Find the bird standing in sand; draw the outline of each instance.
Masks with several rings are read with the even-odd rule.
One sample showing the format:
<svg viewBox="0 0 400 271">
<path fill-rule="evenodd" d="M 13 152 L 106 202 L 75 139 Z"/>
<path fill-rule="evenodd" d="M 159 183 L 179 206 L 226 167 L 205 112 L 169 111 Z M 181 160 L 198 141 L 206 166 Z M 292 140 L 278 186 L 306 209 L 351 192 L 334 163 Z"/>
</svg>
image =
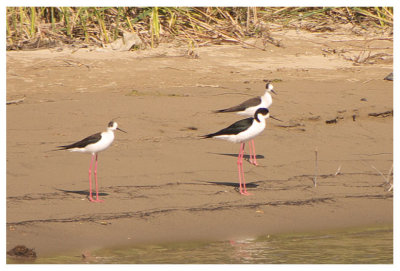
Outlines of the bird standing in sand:
<svg viewBox="0 0 400 271">
<path fill-rule="evenodd" d="M 244 152 L 245 142 L 252 140 L 262 132 L 265 128 L 266 124 L 266 120 L 269 116 L 269 110 L 266 108 L 259 108 L 254 112 L 254 117 L 250 118 L 243 119 L 234 123 L 228 127 L 221 130 L 215 133 L 209 134 L 202 137 L 205 138 L 214 138 L 226 140 L 235 143 L 241 143 L 237 161 L 238 168 L 239 182 L 239 192 L 243 195 L 249 195 L 246 189 L 246 184 L 244 176 L 243 167 L 243 156 Z"/>
<path fill-rule="evenodd" d="M 272 98 L 271 93 L 276 94 L 271 83 L 266 83 L 266 90 L 263 96 L 255 97 L 251 99 L 247 100 L 240 104 L 229 108 L 213 111 L 216 113 L 222 113 L 235 112 L 240 115 L 253 117 L 257 109 L 262 108 L 269 108 L 272 103 Z M 249 148 L 250 150 L 250 156 L 249 161 L 254 165 L 258 165 L 256 158 L 256 156 L 254 140 L 251 140 Z"/>
<path fill-rule="evenodd" d="M 76 152 L 91 153 L 92 155 L 91 161 L 89 169 L 89 200 L 92 202 L 102 202 L 104 201 L 99 199 L 98 191 L 97 170 L 98 153 L 107 149 L 111 145 L 114 140 L 114 131 L 119 130 L 125 133 L 125 131 L 119 128 L 117 123 L 111 120 L 108 124 L 107 131 L 99 133 L 94 134 L 85 138 L 82 140 L 72 144 L 62 146 L 58 146 L 59 150 L 68 150 L 72 152 Z M 92 165 L 95 157 L 95 166 L 94 170 L 96 190 L 96 199 L 93 199 L 92 194 L 92 184 L 91 175 Z"/>
</svg>

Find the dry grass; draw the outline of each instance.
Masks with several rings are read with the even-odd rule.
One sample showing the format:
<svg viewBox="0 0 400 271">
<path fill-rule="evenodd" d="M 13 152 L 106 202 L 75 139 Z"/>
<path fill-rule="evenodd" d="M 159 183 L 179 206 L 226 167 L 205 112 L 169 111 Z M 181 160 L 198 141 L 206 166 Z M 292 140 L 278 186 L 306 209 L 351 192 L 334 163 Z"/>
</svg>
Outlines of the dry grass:
<svg viewBox="0 0 400 271">
<path fill-rule="evenodd" d="M 269 43 L 280 46 L 269 34 L 269 28 L 270 24 L 307 29 L 311 31 L 333 31 L 332 25 L 344 23 L 351 23 L 355 25 L 360 25 L 364 28 L 374 27 L 383 28 L 393 26 L 393 7 L 347 8 L 328 8 L 276 7 L 272 8 L 264 7 L 226 7 L 222 8 L 214 7 L 146 7 L 142 8 L 134 7 L 7 7 L 7 49 L 12 50 L 56 47 L 67 44 L 80 47 L 89 45 L 102 46 L 111 42 L 122 36 L 124 32 L 136 32 L 145 46 L 155 47 L 160 43 L 175 40 L 182 41 L 193 47 L 226 42 L 245 44 L 246 38 L 253 37 L 261 38 L 265 44 Z"/>
</svg>

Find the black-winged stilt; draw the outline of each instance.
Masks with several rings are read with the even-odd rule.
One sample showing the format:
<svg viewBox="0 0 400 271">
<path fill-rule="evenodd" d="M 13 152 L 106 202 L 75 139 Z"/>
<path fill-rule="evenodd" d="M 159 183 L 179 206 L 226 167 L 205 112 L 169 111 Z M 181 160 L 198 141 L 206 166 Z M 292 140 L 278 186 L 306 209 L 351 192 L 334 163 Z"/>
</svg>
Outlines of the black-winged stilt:
<svg viewBox="0 0 400 271">
<path fill-rule="evenodd" d="M 119 130 L 126 133 L 127 132 L 119 128 L 117 123 L 111 120 L 108 124 L 107 131 L 97 133 L 87 137 L 82 140 L 69 145 L 58 146 L 59 150 L 68 150 L 72 152 L 76 152 L 91 153 L 92 155 L 91 161 L 89 169 L 89 200 L 92 202 L 103 202 L 103 200 L 100 200 L 98 194 L 97 168 L 98 152 L 105 150 L 111 145 L 114 140 L 114 131 Z M 96 200 L 93 199 L 92 194 L 92 190 L 91 171 L 94 158 L 95 156 L 95 166 L 94 173 L 95 177 L 96 193 Z"/>
<path fill-rule="evenodd" d="M 253 117 L 257 109 L 262 108 L 269 108 L 272 103 L 272 98 L 271 93 L 277 94 L 274 90 L 272 83 L 266 83 L 266 90 L 263 96 L 255 97 L 251 99 L 247 100 L 240 104 L 229 108 L 213 111 L 216 113 L 222 113 L 235 112 L 240 115 Z M 249 162 L 255 165 L 258 165 L 256 158 L 256 156 L 254 140 L 251 140 L 249 148 L 250 150 L 250 157 Z"/>
<path fill-rule="evenodd" d="M 204 135 L 203 138 L 214 138 L 226 140 L 235 143 L 241 143 L 237 161 L 239 178 L 239 185 L 240 193 L 244 195 L 248 195 L 249 194 L 246 189 L 246 186 L 243 169 L 243 158 L 245 143 L 246 142 L 253 139 L 261 133 L 265 128 L 266 124 L 266 120 L 269 116 L 269 110 L 266 108 L 259 108 L 254 112 L 254 117 L 250 118 L 243 119 L 234 123 L 228 127 L 221 130 L 215 133 Z"/>
</svg>

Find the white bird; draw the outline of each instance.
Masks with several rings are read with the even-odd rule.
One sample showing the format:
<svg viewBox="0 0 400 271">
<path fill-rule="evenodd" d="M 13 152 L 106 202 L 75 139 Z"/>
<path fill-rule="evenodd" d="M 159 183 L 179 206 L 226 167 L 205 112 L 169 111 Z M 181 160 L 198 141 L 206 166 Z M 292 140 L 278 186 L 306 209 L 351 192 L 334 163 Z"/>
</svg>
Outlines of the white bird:
<svg viewBox="0 0 400 271">
<path fill-rule="evenodd" d="M 97 169 L 98 153 L 107 149 L 111 145 L 114 140 L 114 131 L 119 130 L 126 133 L 125 131 L 119 128 L 117 123 L 111 120 L 108 124 L 107 131 L 99 133 L 94 134 L 83 139 L 82 140 L 69 145 L 59 146 L 57 150 L 68 150 L 72 152 L 76 152 L 91 153 L 92 155 L 91 161 L 89 169 L 89 200 L 92 202 L 102 202 L 104 201 L 99 199 L 98 192 Z M 94 158 L 95 158 L 95 166 L 94 173 L 95 177 L 96 193 L 96 199 L 94 200 L 92 196 L 92 190 L 91 171 Z"/>
<path fill-rule="evenodd" d="M 245 116 L 254 116 L 257 109 L 262 108 L 269 108 L 272 103 L 272 98 L 271 93 L 276 94 L 271 83 L 266 83 L 266 90 L 263 96 L 255 97 L 251 99 L 247 100 L 240 104 L 229 108 L 213 111 L 216 113 L 222 113 L 235 112 L 240 115 Z M 256 156 L 254 140 L 251 140 L 250 145 L 250 163 L 255 164 L 253 165 L 258 165 L 256 158 Z"/>
<path fill-rule="evenodd" d="M 214 138 L 226 140 L 235 143 L 241 143 L 237 161 L 239 178 L 239 185 L 240 193 L 244 195 L 248 195 L 249 194 L 246 189 L 246 186 L 243 169 L 243 156 L 244 152 L 245 142 L 252 140 L 262 132 L 265 128 L 266 124 L 266 120 L 269 116 L 269 110 L 266 108 L 258 108 L 254 114 L 254 117 L 250 118 L 243 119 L 234 123 L 228 127 L 221 130 L 215 133 L 204 135 L 203 138 Z"/>
</svg>

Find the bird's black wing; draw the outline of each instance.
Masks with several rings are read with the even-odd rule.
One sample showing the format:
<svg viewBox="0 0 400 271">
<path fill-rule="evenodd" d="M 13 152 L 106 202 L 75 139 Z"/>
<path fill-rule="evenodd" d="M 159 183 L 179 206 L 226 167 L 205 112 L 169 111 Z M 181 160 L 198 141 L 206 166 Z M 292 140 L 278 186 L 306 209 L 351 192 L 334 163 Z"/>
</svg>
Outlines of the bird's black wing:
<svg viewBox="0 0 400 271">
<path fill-rule="evenodd" d="M 228 127 L 221 130 L 215 133 L 209 134 L 204 136 L 204 138 L 209 138 L 220 135 L 233 135 L 238 134 L 243 131 L 249 128 L 252 124 L 254 120 L 253 118 L 245 118 L 247 119 L 243 119 L 234 123 Z"/>
<path fill-rule="evenodd" d="M 223 109 L 215 111 L 215 113 L 220 113 L 233 112 L 237 112 L 246 110 L 246 108 L 259 105 L 261 102 L 261 98 L 259 97 L 254 97 L 254 98 L 247 100 L 240 104 L 236 106 L 231 107 L 226 109 Z"/>
<path fill-rule="evenodd" d="M 59 146 L 58 147 L 62 149 L 82 148 L 83 148 L 87 146 L 87 145 L 95 143 L 101 139 L 101 133 L 97 133 L 82 139 L 82 140 L 69 145 Z"/>
</svg>

